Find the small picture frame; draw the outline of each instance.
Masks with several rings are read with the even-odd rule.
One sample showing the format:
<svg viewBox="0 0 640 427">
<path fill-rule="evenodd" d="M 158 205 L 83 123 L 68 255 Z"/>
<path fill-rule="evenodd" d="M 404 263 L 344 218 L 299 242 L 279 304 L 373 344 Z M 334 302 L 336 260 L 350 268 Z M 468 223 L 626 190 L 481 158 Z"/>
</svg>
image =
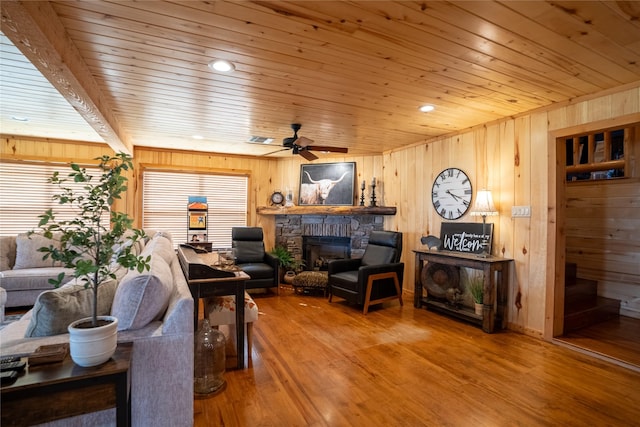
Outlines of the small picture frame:
<svg viewBox="0 0 640 427">
<path fill-rule="evenodd" d="M 197 243 L 206 242 L 208 241 L 206 233 L 190 233 L 189 236 L 189 243 Z"/>
<path fill-rule="evenodd" d="M 207 230 L 207 211 L 189 211 L 189 230 Z"/>
<path fill-rule="evenodd" d="M 310 164 L 301 165 L 299 196 L 299 205 L 303 206 L 308 205 L 333 205 L 337 206 L 342 205 L 349 206 L 354 205 L 355 162 L 340 162 L 338 163 Z"/>
</svg>

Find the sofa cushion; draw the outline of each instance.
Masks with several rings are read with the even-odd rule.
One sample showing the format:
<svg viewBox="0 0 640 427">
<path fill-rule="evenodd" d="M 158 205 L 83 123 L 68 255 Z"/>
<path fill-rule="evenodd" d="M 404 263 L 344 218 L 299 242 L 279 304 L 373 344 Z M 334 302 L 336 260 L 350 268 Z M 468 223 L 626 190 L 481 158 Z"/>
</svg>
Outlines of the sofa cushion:
<svg viewBox="0 0 640 427">
<path fill-rule="evenodd" d="M 35 268 L 12 270 L 7 270 L 0 272 L 0 285 L 8 291 L 27 290 L 39 290 L 41 291 L 54 289 L 54 286 L 47 281 L 50 279 L 55 279 L 60 273 L 64 273 L 67 277 L 66 281 L 73 277 L 74 270 L 61 267 L 49 267 L 45 268 Z"/>
<path fill-rule="evenodd" d="M 114 297 L 111 315 L 118 317 L 118 330 L 130 330 L 142 328 L 152 321 L 161 318 L 167 308 L 173 287 L 173 277 L 168 263 L 160 256 L 153 253 L 150 263 L 150 270 L 140 273 L 136 270 L 129 271 L 119 284 Z"/>
<path fill-rule="evenodd" d="M 92 313 L 93 290 L 85 287 L 84 283 L 74 280 L 58 288 L 42 292 L 36 300 L 29 325 L 25 332 L 25 337 L 40 337 L 67 333 L 67 328 L 70 323 L 81 318 L 90 317 Z M 98 315 L 108 315 L 111 310 L 111 306 L 116 290 L 117 284 L 116 280 L 108 280 L 98 287 Z"/>
<path fill-rule="evenodd" d="M 12 269 L 15 263 L 16 247 L 16 236 L 0 236 L 0 271 L 3 271 Z"/>
<path fill-rule="evenodd" d="M 60 244 L 59 240 L 51 239 L 46 238 L 44 235 L 35 233 L 30 235 L 26 233 L 20 233 L 16 238 L 16 255 L 14 269 L 37 268 L 57 266 L 62 266 L 61 262 L 54 262 L 51 258 L 43 259 L 45 255 L 43 252 L 37 250 L 42 247 L 48 247 L 51 245 L 60 248 Z"/>
<path fill-rule="evenodd" d="M 154 234 L 154 236 L 146 245 L 141 253 L 141 256 L 145 257 L 149 255 L 156 256 L 160 256 L 168 264 L 170 264 L 175 254 L 170 238 L 160 232 Z"/>
</svg>

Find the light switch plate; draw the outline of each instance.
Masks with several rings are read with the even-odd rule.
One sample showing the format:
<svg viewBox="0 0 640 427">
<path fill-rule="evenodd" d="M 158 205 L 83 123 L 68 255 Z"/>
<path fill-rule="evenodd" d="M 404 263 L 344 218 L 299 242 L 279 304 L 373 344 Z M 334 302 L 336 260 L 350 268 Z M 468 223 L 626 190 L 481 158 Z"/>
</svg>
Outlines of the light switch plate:
<svg viewBox="0 0 640 427">
<path fill-rule="evenodd" d="M 512 209 L 512 218 L 521 217 L 530 217 L 531 215 L 531 207 L 529 206 L 513 206 Z"/>
</svg>

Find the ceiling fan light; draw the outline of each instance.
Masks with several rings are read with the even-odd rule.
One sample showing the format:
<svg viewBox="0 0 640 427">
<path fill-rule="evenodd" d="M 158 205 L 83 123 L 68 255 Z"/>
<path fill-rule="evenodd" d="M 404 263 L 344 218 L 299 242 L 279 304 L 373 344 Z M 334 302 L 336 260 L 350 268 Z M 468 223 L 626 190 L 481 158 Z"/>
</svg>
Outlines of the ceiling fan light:
<svg viewBox="0 0 640 427">
<path fill-rule="evenodd" d="M 427 105 L 429 104 L 425 105 L 424 105 L 419 108 L 421 112 L 429 112 L 434 110 L 436 108 L 432 105 Z"/>
<path fill-rule="evenodd" d="M 235 65 L 232 63 L 228 61 L 224 60 L 212 60 L 208 65 L 210 68 L 216 71 L 223 72 L 231 72 L 235 70 Z"/>
</svg>

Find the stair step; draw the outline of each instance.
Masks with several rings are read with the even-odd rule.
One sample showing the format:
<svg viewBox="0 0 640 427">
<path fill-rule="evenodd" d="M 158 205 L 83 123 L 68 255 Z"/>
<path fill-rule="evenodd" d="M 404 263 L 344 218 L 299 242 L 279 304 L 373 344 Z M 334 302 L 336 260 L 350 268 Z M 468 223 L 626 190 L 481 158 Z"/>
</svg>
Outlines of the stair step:
<svg viewBox="0 0 640 427">
<path fill-rule="evenodd" d="M 566 263 L 565 266 L 565 286 L 570 286 L 575 284 L 576 283 L 577 273 L 577 264 L 575 263 Z"/>
<path fill-rule="evenodd" d="M 594 280 L 578 278 L 576 278 L 574 283 L 568 285 L 565 282 L 565 305 L 567 300 L 572 300 L 575 298 L 590 297 L 594 298 L 597 297 L 597 292 L 598 282 Z"/>
<path fill-rule="evenodd" d="M 565 309 L 564 326 L 565 333 L 608 320 L 617 317 L 619 314 L 620 301 L 619 300 L 602 297 L 595 298 L 595 304 L 586 302 L 580 304 L 576 303 L 571 305 L 570 309 Z"/>
</svg>

